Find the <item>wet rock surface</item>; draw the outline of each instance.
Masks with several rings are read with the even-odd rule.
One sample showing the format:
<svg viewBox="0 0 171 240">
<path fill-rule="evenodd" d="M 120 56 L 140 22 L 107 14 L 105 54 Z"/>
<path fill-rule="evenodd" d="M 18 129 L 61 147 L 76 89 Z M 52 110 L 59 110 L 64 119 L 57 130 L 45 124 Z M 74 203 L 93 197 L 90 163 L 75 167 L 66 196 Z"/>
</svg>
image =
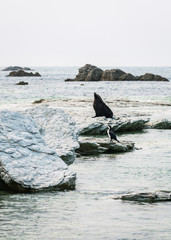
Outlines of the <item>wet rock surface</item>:
<svg viewBox="0 0 171 240">
<path fill-rule="evenodd" d="M 109 141 L 109 139 L 107 138 L 96 138 L 90 137 L 88 138 L 82 138 L 79 142 L 80 146 L 76 151 L 78 154 L 86 156 L 87 155 L 95 155 L 103 153 L 117 153 L 126 152 L 132 150 L 134 147 L 134 143 L 129 141 L 123 141 L 119 143 L 113 141 Z"/>
<path fill-rule="evenodd" d="M 167 201 L 171 201 L 171 191 L 164 191 L 160 190 L 160 191 L 140 193 L 132 193 L 119 196 L 114 196 L 110 198 L 114 199 L 118 199 L 130 201 L 146 202 L 150 202 L 150 203 L 154 202 Z"/>
<path fill-rule="evenodd" d="M 31 191 L 55 189 L 58 190 L 70 189 L 74 189 L 75 187 L 76 174 L 68 170 L 68 166 L 64 162 L 59 156 L 54 149 L 49 147 L 44 140 L 41 135 L 38 127 L 34 120 L 30 117 L 17 112 L 3 111 L 0 114 L 0 151 L 1 155 L 0 162 L 0 178 L 2 183 L 3 181 L 9 190 L 25 192 L 23 191 Z"/>
</svg>

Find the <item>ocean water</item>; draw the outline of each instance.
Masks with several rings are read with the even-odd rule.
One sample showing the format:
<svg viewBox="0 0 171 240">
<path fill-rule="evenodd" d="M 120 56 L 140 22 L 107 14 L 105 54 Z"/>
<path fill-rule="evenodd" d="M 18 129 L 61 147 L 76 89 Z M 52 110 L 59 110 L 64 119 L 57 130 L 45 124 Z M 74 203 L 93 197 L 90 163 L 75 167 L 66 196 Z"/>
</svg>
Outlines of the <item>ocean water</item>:
<svg viewBox="0 0 171 240">
<path fill-rule="evenodd" d="M 129 140 L 133 141 L 138 149 L 127 153 L 84 157 L 77 158 L 69 168 L 77 173 L 77 183 L 75 191 L 61 192 L 51 192 L 31 194 L 12 194 L 0 192 L 0 239 L 78 239 L 99 240 L 103 239 L 118 240 L 171 240 L 171 202 L 147 203 L 142 203 L 116 200 L 112 200 L 109 196 L 123 194 L 133 192 L 149 192 L 157 190 L 171 190 L 171 130 L 162 130 L 150 129 L 138 133 L 122 134 L 117 137 L 121 140 Z M 137 75 L 143 74 L 149 72 L 161 75 L 169 79 L 170 82 L 107 82 L 85 83 L 82 85 L 78 82 L 64 82 L 64 79 L 73 77 L 77 74 L 78 68 L 55 67 L 51 68 L 34 68 L 43 76 L 39 78 L 10 78 L 4 77 L 8 72 L 0 72 L 0 109 L 10 108 L 15 109 L 19 106 L 27 107 L 34 101 L 42 98 L 47 99 L 57 99 L 64 98 L 81 99 L 86 98 L 91 99 L 94 91 L 105 97 L 109 98 L 123 99 L 154 102 L 159 102 L 165 104 L 171 103 L 171 68 L 140 68 L 136 67 L 132 68 L 121 68 L 122 70 Z M 30 83 L 26 86 L 18 86 L 14 84 L 22 80 Z M 171 112 L 168 112 L 168 116 L 171 116 Z"/>
</svg>

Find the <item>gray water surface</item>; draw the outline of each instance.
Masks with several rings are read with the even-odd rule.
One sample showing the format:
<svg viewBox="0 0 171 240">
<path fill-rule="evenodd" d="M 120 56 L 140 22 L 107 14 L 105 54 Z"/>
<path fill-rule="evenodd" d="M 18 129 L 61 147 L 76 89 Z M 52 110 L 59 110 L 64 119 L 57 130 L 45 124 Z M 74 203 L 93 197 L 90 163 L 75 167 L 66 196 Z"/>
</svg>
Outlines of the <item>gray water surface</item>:
<svg viewBox="0 0 171 240">
<path fill-rule="evenodd" d="M 170 163 L 171 157 L 170 145 L 171 139 L 171 132 L 168 130 L 148 130 L 140 134 L 124 134 L 117 137 L 121 140 L 129 140 L 134 141 L 139 149 L 128 153 L 115 155 L 105 155 L 77 158 L 73 165 L 70 166 L 70 169 L 77 172 L 77 185 L 75 191 L 63 192 L 54 192 L 30 194 L 0 194 L 0 239 L 96 239 L 139 240 L 151 240 L 171 240 L 171 216 L 170 212 L 171 206 L 171 202 L 152 203 L 154 204 L 123 201 L 110 199 L 110 195 L 118 195 L 136 191 L 137 192 L 161 190 L 171 190 L 171 167 Z"/>
</svg>

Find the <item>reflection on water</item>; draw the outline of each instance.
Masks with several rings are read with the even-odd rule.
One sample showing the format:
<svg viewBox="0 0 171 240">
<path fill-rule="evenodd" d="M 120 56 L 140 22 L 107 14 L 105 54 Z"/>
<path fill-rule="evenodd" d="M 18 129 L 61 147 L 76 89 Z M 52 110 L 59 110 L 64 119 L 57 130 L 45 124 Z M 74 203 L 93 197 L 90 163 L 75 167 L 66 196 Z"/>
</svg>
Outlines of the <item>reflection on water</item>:
<svg viewBox="0 0 171 240">
<path fill-rule="evenodd" d="M 99 156 L 78 158 L 70 168 L 78 173 L 77 186 L 75 191 L 63 192 L 56 192 L 29 194 L 5 194 L 1 191 L 0 198 L 0 221 L 1 225 L 0 232 L 0 239 L 98 239 L 118 239 L 136 240 L 140 239 L 171 240 L 171 217 L 170 212 L 171 202 L 150 204 L 146 203 L 140 204 L 137 203 L 110 199 L 109 196 L 113 194 L 120 194 L 135 191 L 153 191 L 161 189 L 166 190 L 171 190 L 171 169 L 170 165 L 171 153 L 170 147 L 171 137 L 171 132 L 168 130 L 148 130 L 141 134 L 129 134 L 121 135 L 119 139 L 134 141 L 139 149 L 128 153 L 115 155 L 103 155 Z"/>
</svg>

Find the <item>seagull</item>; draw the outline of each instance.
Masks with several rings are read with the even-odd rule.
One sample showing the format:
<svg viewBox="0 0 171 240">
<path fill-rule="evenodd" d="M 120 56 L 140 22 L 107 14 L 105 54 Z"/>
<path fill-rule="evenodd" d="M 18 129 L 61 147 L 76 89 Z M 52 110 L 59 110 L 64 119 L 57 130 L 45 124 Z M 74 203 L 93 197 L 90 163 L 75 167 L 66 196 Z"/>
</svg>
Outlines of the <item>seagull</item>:
<svg viewBox="0 0 171 240">
<path fill-rule="evenodd" d="M 112 130 L 111 126 L 109 124 L 108 126 L 107 133 L 110 139 L 110 141 L 114 140 L 120 143 L 117 139 L 116 135 L 115 134 Z"/>
</svg>

